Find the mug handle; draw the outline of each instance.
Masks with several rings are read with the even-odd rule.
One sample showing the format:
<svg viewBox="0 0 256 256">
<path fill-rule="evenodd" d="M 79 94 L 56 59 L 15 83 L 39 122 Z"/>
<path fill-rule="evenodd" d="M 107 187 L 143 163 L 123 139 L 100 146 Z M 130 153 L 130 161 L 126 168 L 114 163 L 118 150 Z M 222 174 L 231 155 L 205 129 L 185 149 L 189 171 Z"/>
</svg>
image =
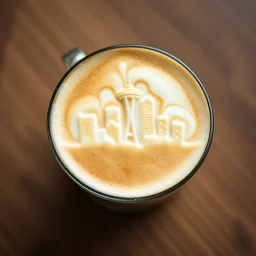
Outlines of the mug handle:
<svg viewBox="0 0 256 256">
<path fill-rule="evenodd" d="M 68 69 L 69 69 L 79 61 L 85 57 L 86 55 L 82 50 L 78 48 L 75 48 L 71 50 L 70 51 L 63 55 L 62 59 L 68 71 Z"/>
</svg>

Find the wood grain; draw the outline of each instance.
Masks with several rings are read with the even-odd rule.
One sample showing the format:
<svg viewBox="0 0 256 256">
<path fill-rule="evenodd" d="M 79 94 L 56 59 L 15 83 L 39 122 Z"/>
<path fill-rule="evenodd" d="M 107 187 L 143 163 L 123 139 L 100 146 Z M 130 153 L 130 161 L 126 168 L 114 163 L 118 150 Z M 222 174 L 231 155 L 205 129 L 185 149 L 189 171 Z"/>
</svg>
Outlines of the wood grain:
<svg viewBox="0 0 256 256">
<path fill-rule="evenodd" d="M 178 1 L 164 0 L 99 0 L 95 1 L 47 0 L 1 0 L 0 7 L 0 183 L 0 255 L 185 255 L 256 255 L 256 200 L 255 195 L 256 173 L 256 71 L 256 22 L 256 2 L 252 0 L 182 0 Z M 74 46 L 81 47 L 87 53 L 106 46 L 120 43 L 138 43 L 155 46 L 163 49 L 177 56 L 191 67 L 203 81 L 211 98 L 215 113 L 215 134 L 212 147 L 205 163 L 198 173 L 164 205 L 157 209 L 139 215 L 127 215 L 109 212 L 97 207 L 87 198 L 85 193 L 72 182 L 59 167 L 52 154 L 48 143 L 46 131 L 46 114 L 49 100 L 54 89 L 65 69 L 59 57 Z"/>
</svg>

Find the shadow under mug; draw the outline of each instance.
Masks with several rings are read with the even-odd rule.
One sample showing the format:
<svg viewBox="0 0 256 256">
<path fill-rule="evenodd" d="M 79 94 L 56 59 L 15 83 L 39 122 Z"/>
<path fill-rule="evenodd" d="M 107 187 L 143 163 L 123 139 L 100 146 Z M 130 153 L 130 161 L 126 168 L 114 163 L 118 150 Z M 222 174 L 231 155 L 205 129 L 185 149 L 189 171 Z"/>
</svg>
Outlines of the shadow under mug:
<svg viewBox="0 0 256 256">
<path fill-rule="evenodd" d="M 189 67 L 176 57 L 162 50 L 152 47 L 142 45 L 128 44 L 124 44 L 122 45 L 117 45 L 104 48 L 87 55 L 83 51 L 78 48 L 76 48 L 70 51 L 63 56 L 63 60 L 68 70 L 59 82 L 52 95 L 49 105 L 47 119 L 47 129 L 49 141 L 54 154 L 58 162 L 67 175 L 82 188 L 87 191 L 89 195 L 97 204 L 113 210 L 119 210 L 132 211 L 147 208 L 158 204 L 170 196 L 175 191 L 190 179 L 197 171 L 202 164 L 206 157 L 210 148 L 213 136 L 214 124 L 214 119 L 212 106 L 208 95 L 203 85 L 199 79 Z M 105 194 L 90 187 L 79 180 L 62 161 L 54 145 L 50 129 L 50 118 L 52 106 L 54 99 L 64 80 L 72 71 L 78 65 L 85 60 L 101 52 L 107 51 L 116 48 L 142 48 L 151 50 L 169 57 L 184 67 L 194 78 L 197 82 L 205 96 L 208 105 L 210 117 L 210 131 L 208 141 L 205 150 L 197 164 L 185 178 L 170 188 L 159 193 L 152 195 L 135 198 L 126 198 Z"/>
</svg>

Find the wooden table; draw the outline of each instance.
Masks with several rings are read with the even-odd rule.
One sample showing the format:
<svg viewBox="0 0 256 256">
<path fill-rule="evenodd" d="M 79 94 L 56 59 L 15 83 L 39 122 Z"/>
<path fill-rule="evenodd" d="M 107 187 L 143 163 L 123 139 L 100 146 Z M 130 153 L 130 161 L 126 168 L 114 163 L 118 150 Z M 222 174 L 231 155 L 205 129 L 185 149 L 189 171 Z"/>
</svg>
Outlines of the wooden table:
<svg viewBox="0 0 256 256">
<path fill-rule="evenodd" d="M 177 1 L 165 0 L 107 0 L 73 1 L 33 0 L 27 1 L 1 0 L 0 7 L 0 168 L 0 255 L 89 255 L 136 255 L 196 255 L 256 255 L 256 80 L 256 2 L 252 0 L 181 0 Z M 120 43 L 139 43 L 159 47 L 175 55 L 192 67 L 204 83 L 211 98 L 215 112 L 215 134 L 213 144 L 206 161 L 200 170 L 170 201 L 158 208 L 143 214 L 129 215 L 109 212 L 97 207 L 87 198 L 85 193 L 67 177 L 55 161 L 48 143 L 46 131 L 46 114 L 49 100 L 55 87 L 65 70 L 60 58 L 63 53 L 75 46 L 81 47 L 87 53 L 106 46 Z"/>
</svg>

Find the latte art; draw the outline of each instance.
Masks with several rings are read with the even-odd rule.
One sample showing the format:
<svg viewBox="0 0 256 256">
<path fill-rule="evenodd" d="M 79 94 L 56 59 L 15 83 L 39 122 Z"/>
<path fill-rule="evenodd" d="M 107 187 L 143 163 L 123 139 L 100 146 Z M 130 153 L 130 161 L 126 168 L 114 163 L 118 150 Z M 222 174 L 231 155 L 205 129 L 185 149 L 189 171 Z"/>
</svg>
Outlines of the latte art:
<svg viewBox="0 0 256 256">
<path fill-rule="evenodd" d="M 139 148 L 159 143 L 177 143 L 185 147 L 194 146 L 197 142 L 189 140 L 196 131 L 196 120 L 192 113 L 192 109 L 186 96 L 178 84 L 170 78 L 166 78 L 163 84 L 161 81 L 161 75 L 164 80 L 164 74 L 158 74 L 159 77 L 151 78 L 141 78 L 140 74 L 153 72 L 146 67 L 139 66 L 138 71 L 135 66 L 130 72 L 127 72 L 127 66 L 125 62 L 119 63 L 119 70 L 123 80 L 123 86 L 109 84 L 102 88 L 98 97 L 88 96 L 81 100 L 75 105 L 69 127 L 72 134 L 79 144 L 84 146 L 107 145 L 122 145 L 133 146 Z M 176 91 L 180 90 L 179 94 L 183 94 L 185 105 L 181 100 L 180 105 L 176 104 L 172 104 L 170 98 L 161 99 L 161 95 L 173 94 L 173 87 Z M 103 120 L 103 127 L 99 127 L 99 119 L 98 112 Z M 130 83 L 134 80 L 134 84 Z"/>
<path fill-rule="evenodd" d="M 203 153 L 209 137 L 210 125 L 209 109 L 204 94 L 194 77 L 180 64 L 174 60 L 162 54 L 147 49 L 121 48 L 102 52 L 87 59 L 74 69 L 71 73 L 63 82 L 55 98 L 51 113 L 51 131 L 55 147 L 62 160 L 70 171 L 85 184 L 103 193 L 123 197 L 139 197 L 155 194 L 172 187 L 183 179 L 193 170 Z"/>
</svg>

